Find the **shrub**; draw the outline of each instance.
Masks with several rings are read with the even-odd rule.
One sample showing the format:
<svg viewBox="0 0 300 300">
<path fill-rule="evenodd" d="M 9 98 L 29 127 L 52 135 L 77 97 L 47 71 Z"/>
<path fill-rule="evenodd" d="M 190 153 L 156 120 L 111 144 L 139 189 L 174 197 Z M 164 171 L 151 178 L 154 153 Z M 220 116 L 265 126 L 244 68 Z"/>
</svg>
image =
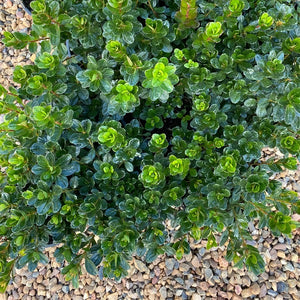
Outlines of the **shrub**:
<svg viewBox="0 0 300 300">
<path fill-rule="evenodd" d="M 297 223 L 291 220 L 291 214 L 300 211 L 297 193 L 280 188 L 282 184 L 270 177 L 286 168 L 296 170 L 299 157 L 300 100 L 299 75 L 300 67 L 299 9 L 294 1 L 262 1 L 232 0 L 228 1 L 164 0 L 55 1 L 38 0 L 31 3 L 34 23 L 30 35 L 18 32 L 4 34 L 4 45 L 21 49 L 26 47 L 36 55 L 35 65 L 16 66 L 13 77 L 19 88 L 0 89 L 2 99 L 0 112 L 6 116 L 0 127 L 0 152 L 1 174 L 0 223 L 1 241 L 0 261 L 1 291 L 5 289 L 14 266 L 20 268 L 27 265 L 33 271 L 39 262 L 47 263 L 42 249 L 50 243 L 60 244 L 55 253 L 56 260 L 68 262 L 61 272 L 77 286 L 82 259 L 89 274 L 96 274 L 100 262 L 104 267 L 104 275 L 118 279 L 126 275 L 132 255 L 138 255 L 151 263 L 160 254 L 174 255 L 179 259 L 190 250 L 189 241 L 207 239 L 207 248 L 223 245 L 227 246 L 226 258 L 237 266 L 245 265 L 256 274 L 264 271 L 264 262 L 257 249 L 248 242 L 252 240 L 247 223 L 257 219 L 259 228 L 269 227 L 275 235 L 284 234 L 290 236 Z M 278 147 L 285 157 L 280 159 L 261 160 L 262 147 Z M 166 220 L 171 222 L 172 230 L 167 229 Z"/>
</svg>

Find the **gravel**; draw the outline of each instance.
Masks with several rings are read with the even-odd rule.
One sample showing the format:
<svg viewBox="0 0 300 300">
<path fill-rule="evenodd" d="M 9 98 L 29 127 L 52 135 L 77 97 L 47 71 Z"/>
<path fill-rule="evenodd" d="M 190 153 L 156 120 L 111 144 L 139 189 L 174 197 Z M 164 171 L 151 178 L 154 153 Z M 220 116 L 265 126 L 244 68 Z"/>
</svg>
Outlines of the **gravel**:
<svg viewBox="0 0 300 300">
<path fill-rule="evenodd" d="M 56 247 L 48 248 L 44 251 L 51 261 L 47 266 L 39 264 L 37 270 L 31 273 L 24 268 L 16 271 L 16 278 L 9 284 L 6 294 L 0 296 L 0 300 L 4 299 L 11 300 L 23 299 L 28 300 L 57 299 L 61 300 L 100 299 L 112 300 L 127 299 L 146 299 L 150 300 L 163 299 L 190 299 L 194 300 L 227 299 L 239 300 L 246 299 L 285 300 L 300 300 L 300 295 L 299 230 L 294 232 L 292 239 L 276 238 L 267 230 L 257 228 L 257 223 L 248 223 L 254 237 L 254 241 L 262 253 L 266 263 L 266 271 L 258 276 L 248 273 L 244 268 L 240 269 L 235 268 L 224 259 L 224 247 L 205 250 L 206 241 L 196 244 L 191 240 L 192 253 L 179 261 L 167 256 L 162 256 L 151 264 L 147 264 L 136 258 L 131 264 L 130 275 L 119 282 L 103 278 L 103 268 L 99 272 L 100 277 L 88 275 L 84 268 L 80 280 L 79 289 L 75 289 L 70 282 L 66 282 L 60 271 L 60 265 L 52 258 Z M 3 37 L 3 31 L 17 31 L 28 32 L 31 19 L 15 1 L 3 0 L 0 3 L 0 36 Z M 33 63 L 34 56 L 27 51 L 8 49 L 0 42 L 0 83 L 6 87 L 12 84 L 12 76 L 13 66 Z M 300 192 L 300 171 L 284 171 L 279 176 L 282 180 L 283 186 Z M 271 156 L 282 157 L 281 153 L 275 149 L 264 149 L 263 156 L 267 157 Z M 294 220 L 300 220 L 299 215 L 294 215 Z"/>
</svg>

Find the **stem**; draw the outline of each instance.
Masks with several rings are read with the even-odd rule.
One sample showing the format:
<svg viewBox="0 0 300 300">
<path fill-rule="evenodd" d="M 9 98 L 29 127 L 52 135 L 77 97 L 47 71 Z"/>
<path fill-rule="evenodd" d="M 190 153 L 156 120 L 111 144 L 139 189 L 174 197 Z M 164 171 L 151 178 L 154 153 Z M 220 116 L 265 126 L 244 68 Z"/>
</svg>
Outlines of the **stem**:
<svg viewBox="0 0 300 300">
<path fill-rule="evenodd" d="M 0 132 L 14 132 L 14 130 L 8 130 L 0 129 Z"/>
<path fill-rule="evenodd" d="M 268 215 L 268 213 L 264 210 L 258 206 L 253 202 L 251 202 L 252 205 L 256 207 L 254 208 L 256 208 L 261 212 L 266 215 Z"/>
<path fill-rule="evenodd" d="M 51 22 L 59 26 L 60 26 L 60 23 L 59 23 L 53 19 L 50 15 L 46 14 L 47 17 L 49 18 Z"/>
<path fill-rule="evenodd" d="M 291 202 L 278 199 L 275 199 L 270 197 L 266 197 L 267 200 L 270 200 L 274 202 L 279 202 L 285 204 L 293 204 Z"/>
<path fill-rule="evenodd" d="M 7 92 L 7 94 L 12 96 L 19 97 L 18 95 L 10 92 Z"/>
<path fill-rule="evenodd" d="M 280 163 L 280 160 L 278 160 L 273 162 L 267 163 L 268 162 L 259 163 L 257 162 L 249 164 L 249 165 L 253 166 L 268 165 L 276 164 Z"/>
<path fill-rule="evenodd" d="M 51 91 L 49 90 L 49 92 L 58 98 L 59 98 L 59 95 L 53 91 Z M 47 86 L 43 84 L 42 86 L 46 91 L 47 89 L 48 91 Z"/>
<path fill-rule="evenodd" d="M 45 38 L 47 37 L 43 38 L 42 38 L 34 40 L 29 41 L 29 43 L 37 42 L 45 40 L 49 40 L 51 38 Z"/>
<path fill-rule="evenodd" d="M 75 55 L 72 55 L 68 57 L 63 60 L 62 63 L 66 61 L 75 57 Z"/>
<path fill-rule="evenodd" d="M 9 111 L 19 113 L 17 114 L 24 113 L 25 115 L 24 111 L 20 110 L 15 109 L 17 110 L 15 110 L 7 107 L 4 109 L 7 109 Z"/>
<path fill-rule="evenodd" d="M 147 1 L 150 8 L 155 16 L 156 17 L 158 17 L 158 15 L 154 9 L 151 3 L 151 0 L 149 0 Z"/>
<path fill-rule="evenodd" d="M 235 211 L 233 210 L 234 217 L 235 221 L 236 224 L 237 222 L 238 226 L 237 224 L 238 231 L 242 240 L 242 243 L 245 248 L 247 245 L 247 243 L 245 239 L 242 234 L 241 229 L 240 225 L 239 227 L 238 217 L 237 216 Z"/>
</svg>

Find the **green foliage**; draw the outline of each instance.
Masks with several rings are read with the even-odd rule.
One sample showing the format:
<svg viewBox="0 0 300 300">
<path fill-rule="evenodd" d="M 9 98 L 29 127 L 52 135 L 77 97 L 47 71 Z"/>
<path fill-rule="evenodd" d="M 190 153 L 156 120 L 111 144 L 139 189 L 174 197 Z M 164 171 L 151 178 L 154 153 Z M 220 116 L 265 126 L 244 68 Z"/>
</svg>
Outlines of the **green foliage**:
<svg viewBox="0 0 300 300">
<path fill-rule="evenodd" d="M 174 90 L 174 86 L 179 80 L 177 75 L 175 75 L 176 67 L 168 63 L 168 59 L 162 56 L 158 61 L 153 68 L 146 70 L 145 73 L 146 79 L 142 83 L 142 87 L 150 89 L 149 94 L 150 100 L 154 101 L 158 99 L 163 103 L 167 101 L 170 93 Z"/>
<path fill-rule="evenodd" d="M 252 193 L 260 193 L 266 190 L 266 188 L 268 185 L 268 180 L 265 175 L 264 177 L 259 175 L 253 174 L 247 178 L 246 188 L 247 192 Z"/>
<path fill-rule="evenodd" d="M 240 0 L 231 0 L 229 4 L 228 8 L 233 15 L 237 15 L 237 17 L 241 13 L 245 6 L 245 5 L 244 1 Z"/>
<path fill-rule="evenodd" d="M 168 143 L 166 139 L 166 135 L 164 134 L 153 134 L 149 143 L 149 150 L 153 152 L 157 152 L 168 147 Z"/>
<path fill-rule="evenodd" d="M 106 109 L 106 113 L 112 115 L 118 114 L 122 116 L 126 115 L 128 113 L 133 112 L 140 103 L 139 99 L 137 95 L 138 91 L 138 86 L 132 86 L 123 80 L 120 80 L 116 86 L 112 89 L 111 93 L 101 97 L 105 102 L 103 109 Z"/>
<path fill-rule="evenodd" d="M 264 12 L 266 13 L 264 13 L 260 16 L 258 24 L 263 28 L 267 28 L 271 26 L 272 25 L 274 21 L 273 17 L 268 15 L 268 13 Z"/>
<path fill-rule="evenodd" d="M 180 10 L 176 13 L 175 17 L 176 19 L 179 23 L 179 28 L 182 29 L 191 27 L 195 27 L 198 25 L 197 18 L 197 9 L 196 0 L 182 0 L 180 3 Z"/>
<path fill-rule="evenodd" d="M 206 25 L 205 32 L 206 39 L 210 41 L 219 41 L 219 36 L 223 33 L 222 28 L 222 24 L 219 22 L 211 22 Z"/>
<path fill-rule="evenodd" d="M 155 186 L 161 183 L 164 179 L 164 177 L 163 168 L 161 164 L 157 162 L 155 165 L 148 165 L 144 166 L 141 174 L 140 175 L 140 179 L 144 186 L 150 188 Z"/>
<path fill-rule="evenodd" d="M 124 132 L 124 128 L 122 131 L 121 125 L 119 122 L 113 121 L 109 121 L 99 127 L 98 134 L 98 139 L 99 143 L 104 145 L 109 148 L 113 149 L 115 151 L 121 148 L 126 144 L 124 136 L 121 132 Z"/>
<path fill-rule="evenodd" d="M 35 64 L 15 67 L 13 78 L 19 89 L 0 87 L 0 114 L 5 114 L 4 122 L 0 124 L 0 234 L 0 291 L 5 291 L 14 267 L 20 268 L 26 265 L 33 271 L 39 262 L 48 263 L 42 249 L 51 242 L 61 244 L 55 253 L 56 260 L 66 263 L 61 273 L 77 287 L 82 260 L 88 272 L 94 275 L 102 263 L 104 276 L 118 278 L 126 276 L 132 255 L 143 256 L 146 262 L 152 262 L 160 254 L 173 255 L 180 259 L 190 251 L 189 238 L 207 240 L 207 249 L 225 244 L 227 251 L 226 258 L 240 268 L 245 264 L 255 275 L 264 271 L 264 262 L 257 249 L 249 244 L 252 238 L 248 230 L 248 222 L 258 219 L 260 228 L 267 226 L 276 234 L 290 235 L 299 224 L 291 219 L 291 214 L 300 213 L 300 203 L 297 193 L 283 189 L 280 182 L 270 178 L 285 169 L 295 170 L 300 156 L 300 99 L 299 78 L 300 70 L 299 7 L 292 1 L 248 1 L 244 0 L 216 1 L 150 1 L 112 0 L 106 1 L 39 0 L 31 2 L 34 23 L 29 34 L 4 32 L 3 43 L 18 49 L 28 48 L 36 57 Z M 260 160 L 263 147 L 279 148 L 284 155 L 281 159 Z M 171 239 L 165 224 L 168 219 L 174 229 Z"/>
<path fill-rule="evenodd" d="M 110 92 L 112 88 L 111 83 L 111 78 L 114 73 L 112 69 L 108 68 L 109 64 L 106 60 L 101 59 L 97 62 L 94 56 L 87 56 L 88 62 L 86 70 L 78 72 L 76 75 L 76 79 L 80 82 L 83 88 L 89 87 L 90 91 L 95 92 L 99 90 L 105 93 Z"/>
<path fill-rule="evenodd" d="M 275 235 L 279 235 L 282 234 L 280 233 L 291 234 L 292 230 L 296 228 L 292 221 L 291 223 L 291 217 L 287 216 L 280 212 L 277 212 L 274 216 L 270 218 L 269 223 L 269 225 Z"/>
<path fill-rule="evenodd" d="M 176 175 L 180 175 L 184 178 L 187 174 L 189 170 L 190 161 L 189 159 L 185 159 L 177 158 L 176 156 L 172 155 L 170 155 L 169 160 L 170 162 L 169 167 L 170 171 L 170 175 L 174 176 Z"/>
</svg>

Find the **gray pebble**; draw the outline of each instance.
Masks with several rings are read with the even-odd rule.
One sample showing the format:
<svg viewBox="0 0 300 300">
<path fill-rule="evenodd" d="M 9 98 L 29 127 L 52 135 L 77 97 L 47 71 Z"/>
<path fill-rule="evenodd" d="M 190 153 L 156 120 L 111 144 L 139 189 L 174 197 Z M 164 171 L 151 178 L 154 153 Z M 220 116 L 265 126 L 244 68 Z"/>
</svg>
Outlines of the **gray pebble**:
<svg viewBox="0 0 300 300">
<path fill-rule="evenodd" d="M 200 249 L 198 250 L 200 251 L 198 251 L 200 255 L 201 256 L 202 256 L 206 253 L 206 249 L 204 247 Z"/>
<path fill-rule="evenodd" d="M 100 266 L 98 275 L 99 275 L 100 280 L 103 280 L 104 277 L 103 272 L 103 266 Z"/>
<path fill-rule="evenodd" d="M 277 292 L 271 289 L 269 290 L 268 290 L 267 294 L 273 297 L 275 297 L 279 294 Z"/>
<path fill-rule="evenodd" d="M 166 287 L 161 287 L 159 291 L 160 295 L 163 299 L 166 299 L 167 297 L 167 291 Z"/>
<path fill-rule="evenodd" d="M 252 282 L 256 282 L 258 279 L 258 277 L 253 273 L 251 272 L 250 271 L 248 275 L 249 277 Z"/>
<path fill-rule="evenodd" d="M 185 291 L 183 291 L 181 296 L 183 300 L 187 300 L 188 298 L 187 293 L 186 295 Z"/>
<path fill-rule="evenodd" d="M 300 192 L 300 184 L 298 183 L 293 183 L 293 189 L 294 189 L 298 192 Z"/>
<path fill-rule="evenodd" d="M 182 285 L 184 285 L 184 280 L 182 278 L 178 277 L 174 279 L 176 280 L 175 281 Z"/>
<path fill-rule="evenodd" d="M 136 259 L 135 261 L 134 259 L 134 264 L 135 266 L 140 272 L 149 274 L 150 272 L 149 268 L 146 265 L 146 264 L 141 261 Z"/>
<path fill-rule="evenodd" d="M 286 244 L 291 245 L 292 243 L 292 239 L 288 238 L 286 238 Z"/>
<path fill-rule="evenodd" d="M 277 289 L 278 293 L 282 293 L 287 292 L 288 288 L 287 289 L 287 284 L 281 281 L 277 283 Z"/>
<path fill-rule="evenodd" d="M 215 269 L 214 271 L 216 272 L 214 273 L 220 276 L 222 272 L 220 269 Z"/>
<path fill-rule="evenodd" d="M 24 33 L 28 33 L 28 28 L 22 28 L 24 29 L 20 29 L 19 32 Z"/>
<path fill-rule="evenodd" d="M 256 230 L 256 228 L 254 226 L 253 222 L 249 222 L 248 225 L 249 230 L 252 232 Z"/>
<path fill-rule="evenodd" d="M 33 272 L 32 275 L 33 278 L 37 278 L 39 274 L 39 272 Z"/>
<path fill-rule="evenodd" d="M 216 283 L 220 283 L 221 281 L 219 276 L 213 276 L 211 280 L 215 282 Z"/>
<path fill-rule="evenodd" d="M 69 287 L 68 285 L 64 285 L 62 288 L 62 290 L 65 294 L 69 293 L 70 288 Z"/>
<path fill-rule="evenodd" d="M 249 245 L 256 246 L 256 241 L 252 240 L 248 240 L 247 243 Z M 254 234 L 253 231 L 252 234 Z"/>
<path fill-rule="evenodd" d="M 283 270 L 286 271 L 294 272 L 295 270 L 295 269 L 291 263 L 289 261 L 287 264 L 283 266 Z"/>
<path fill-rule="evenodd" d="M 207 281 L 213 277 L 213 273 L 211 269 L 209 268 L 208 268 L 204 270 L 204 273 L 206 281 Z"/>
<path fill-rule="evenodd" d="M 172 270 L 174 269 L 175 263 L 176 262 L 175 259 L 171 258 L 167 258 L 169 259 L 166 259 L 165 264 L 166 268 L 171 271 Z"/>
</svg>

